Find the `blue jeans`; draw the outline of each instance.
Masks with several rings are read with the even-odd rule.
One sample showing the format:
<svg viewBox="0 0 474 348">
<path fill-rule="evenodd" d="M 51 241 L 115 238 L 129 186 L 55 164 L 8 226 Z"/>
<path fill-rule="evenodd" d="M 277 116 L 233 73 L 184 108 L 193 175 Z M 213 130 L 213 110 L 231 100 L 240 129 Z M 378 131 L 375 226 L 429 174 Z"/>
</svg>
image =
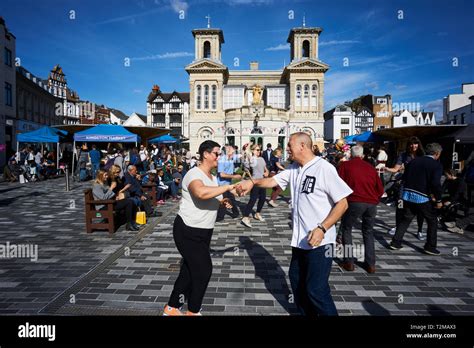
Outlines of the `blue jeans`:
<svg viewBox="0 0 474 348">
<path fill-rule="evenodd" d="M 306 250 L 298 248 L 292 248 L 292 257 L 289 270 L 289 277 L 296 306 L 302 315 L 313 316 L 337 316 L 338 313 L 331 295 L 329 284 L 329 278 L 333 257 L 333 245 L 326 245 L 310 250 Z"/>
<path fill-rule="evenodd" d="M 170 193 L 173 198 L 177 196 L 178 195 L 178 191 L 179 187 L 175 182 L 174 180 L 172 181 L 168 181 L 163 183 L 168 186 L 170 191 Z"/>
<path fill-rule="evenodd" d="M 92 163 L 92 178 L 95 179 L 98 171 L 100 168 L 100 162 L 98 163 Z"/>
</svg>

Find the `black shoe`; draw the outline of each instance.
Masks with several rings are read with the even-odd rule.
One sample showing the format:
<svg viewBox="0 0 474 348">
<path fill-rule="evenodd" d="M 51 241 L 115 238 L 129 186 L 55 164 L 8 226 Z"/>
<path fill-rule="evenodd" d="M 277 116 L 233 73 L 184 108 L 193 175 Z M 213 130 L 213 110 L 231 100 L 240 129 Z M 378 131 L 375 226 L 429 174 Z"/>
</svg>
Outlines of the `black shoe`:
<svg viewBox="0 0 474 348">
<path fill-rule="evenodd" d="M 143 227 L 147 226 L 145 225 L 147 224 L 139 225 L 135 223 L 132 223 L 131 226 L 136 229 L 139 230 Z"/>
<path fill-rule="evenodd" d="M 393 242 L 390 242 L 389 248 L 392 250 L 399 250 L 403 248 L 402 245 L 398 244 L 396 244 L 392 241 Z"/>
<path fill-rule="evenodd" d="M 218 218 L 217 217 L 216 222 L 223 222 L 224 220 L 224 218 Z"/>
<path fill-rule="evenodd" d="M 138 231 L 139 229 L 139 228 L 134 226 L 130 224 L 127 224 L 126 227 L 126 231 Z"/>
<path fill-rule="evenodd" d="M 434 248 L 433 249 L 429 248 L 430 249 L 424 248 L 424 252 L 429 255 L 439 256 L 441 253 L 440 251 Z"/>
</svg>

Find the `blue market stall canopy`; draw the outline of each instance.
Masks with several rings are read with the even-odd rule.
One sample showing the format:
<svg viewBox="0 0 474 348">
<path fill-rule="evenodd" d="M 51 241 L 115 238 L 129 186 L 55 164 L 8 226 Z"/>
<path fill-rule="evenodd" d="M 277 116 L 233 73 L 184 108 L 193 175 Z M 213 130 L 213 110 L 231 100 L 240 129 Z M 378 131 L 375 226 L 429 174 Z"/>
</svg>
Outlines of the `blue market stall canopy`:
<svg viewBox="0 0 474 348">
<path fill-rule="evenodd" d="M 382 141 L 382 137 L 373 133 L 370 131 L 366 131 L 366 132 L 359 134 L 353 137 L 352 140 L 354 142 L 378 142 Z"/>
<path fill-rule="evenodd" d="M 67 135 L 66 131 L 46 126 L 30 132 L 18 134 L 17 139 L 18 142 L 33 143 L 58 143 Z"/>
<path fill-rule="evenodd" d="M 180 141 L 172 136 L 168 134 L 166 135 L 160 136 L 149 140 L 149 143 L 159 143 L 170 144 L 179 143 Z"/>
<path fill-rule="evenodd" d="M 345 142 L 348 143 L 352 143 L 354 142 L 354 138 L 360 134 L 353 134 L 355 135 L 351 135 L 344 137 Z"/>
<path fill-rule="evenodd" d="M 74 134 L 74 140 L 80 142 L 116 142 L 120 143 L 133 142 L 137 142 L 139 137 L 135 134 L 130 132 L 123 127 L 123 126 L 118 125 L 100 124 L 96 126 L 79 132 Z"/>
</svg>

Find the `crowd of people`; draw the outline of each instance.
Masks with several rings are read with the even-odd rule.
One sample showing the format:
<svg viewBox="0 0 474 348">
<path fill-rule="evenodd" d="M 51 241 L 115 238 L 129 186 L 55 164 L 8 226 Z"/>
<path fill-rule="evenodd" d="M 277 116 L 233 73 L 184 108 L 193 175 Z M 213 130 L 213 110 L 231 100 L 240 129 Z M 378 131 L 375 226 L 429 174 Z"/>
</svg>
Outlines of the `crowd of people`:
<svg viewBox="0 0 474 348">
<path fill-rule="evenodd" d="M 168 200 L 179 203 L 179 210 L 173 225 L 173 238 L 183 259 L 180 272 L 163 315 L 181 315 L 182 295 L 188 300 L 188 315 L 199 315 L 203 298 L 212 273 L 212 264 L 209 248 L 214 227 L 228 215 L 248 228 L 265 221 L 265 209 L 278 208 L 282 201 L 291 206 L 293 235 L 291 240 L 292 254 L 289 271 L 289 276 L 297 307 L 302 314 L 315 315 L 338 315 L 330 293 L 328 281 L 336 246 L 341 245 L 344 251 L 340 266 L 347 271 L 355 270 L 355 254 L 351 249 L 353 244 L 352 231 L 356 221 L 360 220 L 364 249 L 364 269 L 369 273 L 376 273 L 376 257 L 374 241 L 374 226 L 380 201 L 395 206 L 395 228 L 387 229 L 391 239 L 388 248 L 395 251 L 403 248 L 403 238 L 413 219 L 417 218 L 417 238 L 424 242 L 423 251 L 430 255 L 441 255 L 436 245 L 439 227 L 456 234 L 465 232 L 458 225 L 459 213 L 468 216 L 470 206 L 465 185 L 474 179 L 474 153 L 466 160 L 464 172 L 459 173 L 452 169 L 443 169 L 439 159 L 443 150 L 439 144 L 431 143 L 424 146 L 416 136 L 408 139 L 406 150 L 390 162 L 384 146 L 374 147 L 360 144 L 350 145 L 341 140 L 329 145 L 327 149 L 319 149 L 306 133 L 296 133 L 291 136 L 286 150 L 288 157 L 284 162 L 282 148 L 273 149 L 271 144 L 267 144 L 265 149 L 259 144 L 247 143 L 241 149 L 231 145 L 222 146 L 209 140 L 202 143 L 196 156 L 184 149 L 176 150 L 165 145 L 125 149 L 112 147 L 100 151 L 95 144 L 84 144 L 76 149 L 77 169 L 75 173 L 82 182 L 93 178 L 93 194 L 96 200 L 116 199 L 114 209 L 126 218 L 126 229 L 130 231 L 141 230 L 136 218 L 137 211 L 144 211 L 147 216 L 160 216 L 143 185 L 156 185 L 157 204 L 162 205 Z M 56 174 L 54 151 L 42 153 L 25 147 L 8 161 L 6 177 L 14 180 L 30 167 L 32 175 L 46 177 Z M 248 202 L 239 205 L 238 196 L 250 195 Z M 290 197 L 280 198 L 288 186 Z M 427 226 L 426 232 L 422 229 L 425 221 Z"/>
<path fill-rule="evenodd" d="M 56 177 L 58 173 L 56 165 L 56 158 L 57 154 L 53 151 L 39 149 L 32 147 L 25 147 L 11 156 L 8 160 L 3 173 L 4 179 L 11 182 L 23 182 L 43 180 Z"/>
</svg>

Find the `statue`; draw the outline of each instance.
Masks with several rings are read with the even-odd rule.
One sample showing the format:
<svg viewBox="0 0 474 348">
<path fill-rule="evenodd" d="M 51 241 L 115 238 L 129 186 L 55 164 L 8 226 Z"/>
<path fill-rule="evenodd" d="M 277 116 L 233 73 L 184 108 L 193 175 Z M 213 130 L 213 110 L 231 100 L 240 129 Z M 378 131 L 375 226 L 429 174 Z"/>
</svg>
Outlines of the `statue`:
<svg viewBox="0 0 474 348">
<path fill-rule="evenodd" d="M 261 104 L 262 100 L 263 89 L 259 85 L 255 85 L 253 88 L 253 100 L 252 104 Z"/>
</svg>

